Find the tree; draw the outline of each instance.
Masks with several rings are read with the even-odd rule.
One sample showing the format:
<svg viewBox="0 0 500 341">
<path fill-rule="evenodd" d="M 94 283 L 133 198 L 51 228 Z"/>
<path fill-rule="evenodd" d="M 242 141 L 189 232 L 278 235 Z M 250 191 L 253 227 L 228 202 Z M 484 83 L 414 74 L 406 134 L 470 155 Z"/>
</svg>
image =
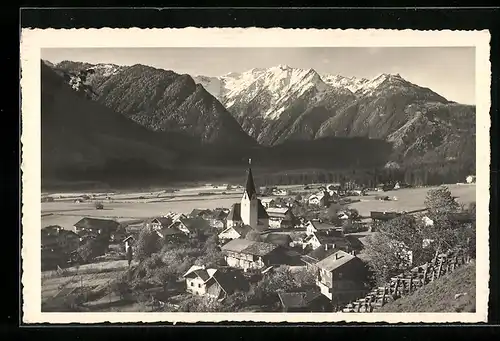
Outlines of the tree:
<svg viewBox="0 0 500 341">
<path fill-rule="evenodd" d="M 248 232 L 245 237 L 246 240 L 255 241 L 261 241 L 261 236 L 259 232 L 252 230 Z"/>
<path fill-rule="evenodd" d="M 295 200 L 299 202 L 302 201 L 303 198 L 302 197 L 300 194 L 298 194 L 295 196 Z"/>
<path fill-rule="evenodd" d="M 365 252 L 369 260 L 369 265 L 375 277 L 376 281 L 380 284 L 384 283 L 393 275 L 408 269 L 414 264 L 418 265 L 430 260 L 433 256 L 431 250 L 425 249 L 423 241 L 426 237 L 424 231 L 425 227 L 424 224 L 413 216 L 405 215 L 391 220 L 379 226 L 378 233 L 368 237 L 365 246 Z M 408 262 L 408 251 L 411 251 L 412 259 L 412 263 Z"/>
<path fill-rule="evenodd" d="M 80 258 L 86 263 L 92 260 L 95 256 L 95 240 L 93 239 L 89 239 L 84 245 L 80 246 L 77 250 L 77 252 Z"/>
<path fill-rule="evenodd" d="M 137 260 L 142 261 L 149 257 L 154 253 L 158 251 L 160 247 L 159 238 L 157 234 L 153 230 L 148 227 L 145 227 L 140 231 L 137 242 L 135 245 L 135 255 Z"/>
<path fill-rule="evenodd" d="M 426 207 L 430 213 L 450 212 L 454 212 L 459 209 L 459 205 L 455 199 L 452 195 L 450 190 L 446 186 L 442 186 L 436 189 L 432 189 L 428 191 L 424 203 Z"/>
</svg>

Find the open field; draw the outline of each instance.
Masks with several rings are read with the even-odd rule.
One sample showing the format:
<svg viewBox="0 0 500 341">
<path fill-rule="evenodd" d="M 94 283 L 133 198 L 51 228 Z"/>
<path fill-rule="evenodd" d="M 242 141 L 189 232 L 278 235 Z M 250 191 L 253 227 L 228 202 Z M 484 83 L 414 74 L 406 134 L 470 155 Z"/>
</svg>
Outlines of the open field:
<svg viewBox="0 0 500 341">
<path fill-rule="evenodd" d="M 140 193 L 107 194 L 111 199 L 102 201 L 105 209 L 99 210 L 95 209 L 92 202 L 75 203 L 74 198 L 83 193 L 67 193 L 61 199 L 57 198 L 54 202 L 42 202 L 42 227 L 50 225 L 59 225 L 65 228 L 70 229 L 79 220 L 83 217 L 97 217 L 113 219 L 121 222 L 129 220 L 146 218 L 163 215 L 169 212 L 188 213 L 197 208 L 213 209 L 219 207 L 229 207 L 235 202 L 239 201 L 241 194 L 241 188 L 225 192 L 228 194 L 221 194 L 226 188 L 214 189 L 211 186 L 188 188 L 175 192 L 175 197 L 171 199 L 159 199 L 155 196 L 160 192 Z M 399 211 L 403 210 L 410 211 L 423 208 L 426 194 L 432 187 L 414 188 L 383 192 L 371 192 L 368 196 L 358 197 L 361 201 L 351 204 L 350 207 L 357 209 L 361 215 L 366 216 L 372 211 Z M 453 195 L 458 197 L 459 202 L 467 203 L 475 201 L 475 184 L 467 185 L 448 185 Z M 397 197 L 397 201 L 381 201 L 374 198 L 379 195 L 385 195 L 391 197 Z M 305 192 L 302 185 L 286 186 L 289 190 Z M 202 191 L 214 193 L 214 195 L 196 195 Z M 144 196 L 145 199 L 132 199 Z M 73 199 L 69 199 L 70 195 Z"/>
<path fill-rule="evenodd" d="M 368 196 L 358 197 L 362 201 L 351 204 L 350 207 L 358 210 L 362 216 L 369 216 L 371 211 L 411 211 L 424 208 L 424 203 L 427 192 L 431 189 L 437 187 L 423 187 L 421 188 L 412 188 L 383 192 L 371 192 Z M 475 184 L 462 185 L 446 185 L 452 193 L 452 195 L 457 197 L 457 201 L 465 204 L 476 201 L 476 188 Z M 397 200 L 385 201 L 381 201 L 374 198 L 377 196 L 382 196 L 397 197 Z"/>
</svg>

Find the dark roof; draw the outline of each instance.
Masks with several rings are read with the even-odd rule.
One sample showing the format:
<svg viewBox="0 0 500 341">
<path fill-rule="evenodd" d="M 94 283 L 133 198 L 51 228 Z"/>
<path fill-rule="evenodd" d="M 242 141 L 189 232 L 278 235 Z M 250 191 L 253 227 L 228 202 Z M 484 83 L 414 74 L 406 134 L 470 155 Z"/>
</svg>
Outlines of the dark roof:
<svg viewBox="0 0 500 341">
<path fill-rule="evenodd" d="M 262 204 L 260 200 L 258 200 L 258 219 L 268 219 L 269 217 L 269 216 L 265 208 Z"/>
<path fill-rule="evenodd" d="M 115 230 L 120 224 L 114 220 L 102 219 L 90 218 L 86 217 L 84 218 L 83 218 L 74 225 L 75 227 L 85 229 L 104 229 Z"/>
<path fill-rule="evenodd" d="M 340 249 L 347 247 L 350 243 L 349 242 L 346 238 L 332 235 L 317 234 L 316 236 L 318 240 L 321 244 L 335 244 L 336 247 Z"/>
<path fill-rule="evenodd" d="M 239 203 L 234 203 L 231 207 L 230 213 L 228 214 L 227 219 L 228 220 L 237 221 L 241 221 L 241 204 Z M 268 219 L 269 217 L 265 208 L 262 204 L 260 200 L 258 200 L 258 219 Z"/>
<path fill-rule="evenodd" d="M 389 220 L 394 219 L 400 216 L 401 214 L 397 212 L 381 212 L 371 211 L 370 215 L 372 219 L 385 220 Z"/>
<path fill-rule="evenodd" d="M 212 218 L 217 219 L 223 219 L 227 217 L 227 213 L 225 212 L 221 209 L 217 209 L 212 212 Z"/>
<path fill-rule="evenodd" d="M 302 257 L 303 260 L 307 261 L 307 263 L 314 264 L 322 260 L 331 255 L 339 250 L 338 248 L 332 248 L 325 250 L 325 246 L 321 246 Z"/>
<path fill-rule="evenodd" d="M 294 292 L 278 293 L 278 295 L 282 304 L 285 308 L 304 308 L 308 306 L 311 302 L 322 295 L 319 290 L 309 290 L 304 292 Z"/>
<path fill-rule="evenodd" d="M 230 213 L 228 214 L 227 219 L 228 220 L 237 221 L 241 221 L 241 214 L 240 216 L 241 204 L 239 203 L 234 203 L 231 207 Z"/>
<path fill-rule="evenodd" d="M 167 217 L 156 217 L 152 219 L 151 220 L 152 223 L 155 219 L 156 220 L 163 226 L 167 226 L 171 224 L 172 223 L 172 219 Z"/>
<path fill-rule="evenodd" d="M 247 177 L 246 181 L 245 190 L 249 198 L 256 197 L 257 193 L 256 191 L 252 173 L 250 166 L 247 172 Z"/>
<path fill-rule="evenodd" d="M 223 245 L 221 249 L 224 251 L 230 251 L 260 256 L 263 256 L 268 254 L 277 248 L 279 246 L 272 244 L 263 242 L 259 242 L 242 239 L 234 239 Z"/>
<path fill-rule="evenodd" d="M 210 210 L 206 209 L 193 209 L 190 215 L 194 217 L 197 216 L 201 216 L 205 214 L 209 214 L 211 213 Z"/>
<path fill-rule="evenodd" d="M 192 232 L 203 230 L 209 228 L 210 226 L 208 221 L 200 217 L 196 217 L 194 218 L 189 218 L 179 219 L 179 221 L 175 223 L 176 225 L 180 223 L 184 224 L 189 231 Z"/>
<path fill-rule="evenodd" d="M 236 225 L 238 226 L 233 226 L 233 229 L 240 234 L 240 235 L 243 239 L 247 234 L 247 233 L 251 231 L 252 229 L 250 226 L 246 225 Z"/>
<path fill-rule="evenodd" d="M 289 246 L 292 241 L 292 238 L 287 234 L 272 233 L 272 232 L 266 234 L 262 236 L 264 242 L 273 244 L 281 246 Z"/>
</svg>

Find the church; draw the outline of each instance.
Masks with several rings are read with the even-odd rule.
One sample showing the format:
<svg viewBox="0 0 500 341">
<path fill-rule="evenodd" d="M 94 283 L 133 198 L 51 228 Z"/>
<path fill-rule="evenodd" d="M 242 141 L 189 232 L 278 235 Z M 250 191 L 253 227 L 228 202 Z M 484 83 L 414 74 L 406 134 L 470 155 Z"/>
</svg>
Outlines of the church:
<svg viewBox="0 0 500 341">
<path fill-rule="evenodd" d="M 269 217 L 259 198 L 258 200 L 251 168 L 251 160 L 249 160 L 249 167 L 247 173 L 247 177 L 243 195 L 240 202 L 232 205 L 230 212 L 227 218 L 227 228 L 239 226 L 250 226 L 253 230 L 261 232 L 269 228 Z"/>
</svg>

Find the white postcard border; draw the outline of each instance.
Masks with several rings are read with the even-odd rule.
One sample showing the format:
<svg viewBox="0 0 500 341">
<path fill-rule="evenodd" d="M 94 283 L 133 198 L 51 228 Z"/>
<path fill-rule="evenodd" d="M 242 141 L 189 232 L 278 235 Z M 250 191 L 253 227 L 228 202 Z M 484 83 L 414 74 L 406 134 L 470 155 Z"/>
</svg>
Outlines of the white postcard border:
<svg viewBox="0 0 500 341">
<path fill-rule="evenodd" d="M 489 178 L 490 156 L 490 91 L 491 77 L 489 56 L 490 52 L 490 35 L 488 31 L 454 31 L 450 30 L 430 31 L 372 29 L 361 30 L 353 29 L 344 30 L 336 29 L 321 30 L 315 29 L 210 28 L 203 29 L 191 27 L 183 29 L 109 29 L 23 29 L 21 35 L 22 136 L 22 277 L 23 323 L 170 322 L 182 323 L 235 321 L 315 323 L 330 322 L 367 322 L 408 323 L 487 322 L 489 269 Z M 360 47 L 396 47 L 471 46 L 476 48 L 476 168 L 477 181 L 476 186 L 477 226 L 476 313 L 41 313 L 40 243 L 41 213 L 40 92 L 40 48 L 129 47 L 322 47 L 327 46 Z"/>
</svg>

